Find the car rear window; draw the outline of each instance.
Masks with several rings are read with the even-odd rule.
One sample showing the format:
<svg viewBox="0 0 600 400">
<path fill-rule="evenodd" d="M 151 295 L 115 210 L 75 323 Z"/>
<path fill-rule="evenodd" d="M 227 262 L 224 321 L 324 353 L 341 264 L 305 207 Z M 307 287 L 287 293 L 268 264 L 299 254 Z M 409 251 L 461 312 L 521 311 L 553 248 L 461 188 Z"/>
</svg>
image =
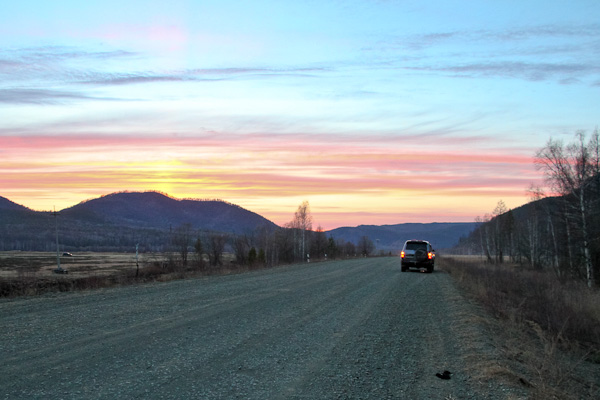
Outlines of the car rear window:
<svg viewBox="0 0 600 400">
<path fill-rule="evenodd" d="M 409 250 L 423 250 L 427 251 L 427 245 L 426 243 L 412 242 L 408 242 L 406 245 L 406 249 Z"/>
</svg>

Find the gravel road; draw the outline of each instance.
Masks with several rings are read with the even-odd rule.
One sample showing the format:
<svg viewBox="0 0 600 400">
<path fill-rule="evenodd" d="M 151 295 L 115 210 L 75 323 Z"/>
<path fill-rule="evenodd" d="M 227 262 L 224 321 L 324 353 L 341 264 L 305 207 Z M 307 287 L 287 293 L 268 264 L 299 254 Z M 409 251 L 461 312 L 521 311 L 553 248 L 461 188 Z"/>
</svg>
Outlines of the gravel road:
<svg viewBox="0 0 600 400">
<path fill-rule="evenodd" d="M 56 294 L 0 301 L 0 398 L 7 399 L 139 399 L 378 399 L 395 398 L 418 399 L 508 399 L 507 389 L 493 382 L 479 382 L 466 366 L 468 359 L 485 349 L 485 335 L 472 325 L 472 307 L 457 293 L 448 274 L 402 273 L 396 258 L 370 258 L 291 266 L 236 275 L 204 278 L 85 292 Z M 455 373 L 450 380 L 439 379 L 435 374 L 444 370 Z"/>
</svg>

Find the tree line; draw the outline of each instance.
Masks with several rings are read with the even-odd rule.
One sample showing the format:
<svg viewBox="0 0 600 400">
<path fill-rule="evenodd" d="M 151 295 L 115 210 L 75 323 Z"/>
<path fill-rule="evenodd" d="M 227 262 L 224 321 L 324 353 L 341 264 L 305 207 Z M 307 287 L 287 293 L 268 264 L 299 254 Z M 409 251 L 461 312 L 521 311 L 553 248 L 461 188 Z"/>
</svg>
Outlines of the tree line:
<svg viewBox="0 0 600 400">
<path fill-rule="evenodd" d="M 461 239 L 458 247 L 459 251 L 484 255 L 490 262 L 501 263 L 507 260 L 541 270 L 550 270 L 560 279 L 575 278 L 584 280 L 589 287 L 596 286 L 600 276 L 600 147 L 599 133 L 597 128 L 588 139 L 583 131 L 577 133 L 569 144 L 550 138 L 545 146 L 536 152 L 534 161 L 536 168 L 545 174 L 545 187 L 530 187 L 531 203 L 514 210 L 508 210 L 503 201 L 499 201 L 492 213 L 476 219 L 479 225 L 469 237 Z"/>
<path fill-rule="evenodd" d="M 308 201 L 304 201 L 298 208 L 293 219 L 282 227 L 273 228 L 259 227 L 249 234 L 235 234 L 211 231 L 194 230 L 190 224 L 184 224 L 174 229 L 171 238 L 171 249 L 168 258 L 173 264 L 187 268 L 210 269 L 218 268 L 224 265 L 225 254 L 231 254 L 234 264 L 254 267 L 270 267 L 285 263 L 304 262 L 372 255 L 375 249 L 373 241 L 365 235 L 356 244 L 345 240 L 328 237 L 320 226 L 313 230 L 312 225 L 312 217 Z"/>
</svg>

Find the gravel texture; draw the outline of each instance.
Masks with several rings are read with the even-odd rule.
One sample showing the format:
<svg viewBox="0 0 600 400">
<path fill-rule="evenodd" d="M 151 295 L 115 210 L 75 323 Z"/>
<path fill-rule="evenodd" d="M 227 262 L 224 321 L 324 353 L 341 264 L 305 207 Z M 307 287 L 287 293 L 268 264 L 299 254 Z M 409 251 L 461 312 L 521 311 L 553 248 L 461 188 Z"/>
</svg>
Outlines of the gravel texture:
<svg viewBox="0 0 600 400">
<path fill-rule="evenodd" d="M 0 301 L 0 399 L 7 399 L 149 399 L 445 399 L 516 398 L 510 390 L 495 382 L 480 382 L 466 364 L 475 356 L 479 361 L 495 357 L 484 335 L 472 322 L 473 308 L 459 295 L 447 274 L 402 273 L 397 258 L 365 258 L 291 266 L 236 275 L 204 278 L 76 293 L 57 294 Z M 446 370 L 453 372 L 451 380 L 440 380 L 435 374 Z"/>
</svg>

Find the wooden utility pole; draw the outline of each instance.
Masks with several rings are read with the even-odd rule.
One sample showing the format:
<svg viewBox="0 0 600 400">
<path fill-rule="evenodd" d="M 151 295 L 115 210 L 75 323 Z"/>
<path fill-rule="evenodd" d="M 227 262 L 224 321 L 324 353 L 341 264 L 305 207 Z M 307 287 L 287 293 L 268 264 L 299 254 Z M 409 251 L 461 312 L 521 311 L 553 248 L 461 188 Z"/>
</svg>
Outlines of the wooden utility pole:
<svg viewBox="0 0 600 400">
<path fill-rule="evenodd" d="M 139 273 L 139 244 L 136 244 L 136 278 L 138 277 Z"/>
<path fill-rule="evenodd" d="M 54 206 L 54 212 L 53 210 L 52 214 L 55 218 L 55 222 L 56 242 L 56 251 L 57 263 L 57 267 L 53 272 L 55 273 L 62 274 L 66 274 L 69 272 L 68 271 L 62 268 L 60 262 L 59 242 L 58 239 L 58 216 L 61 213 L 57 212 L 56 211 Z"/>
<path fill-rule="evenodd" d="M 55 218 L 55 223 L 56 243 L 56 248 L 57 268 L 55 272 L 61 273 L 62 269 L 60 263 L 59 245 L 58 236 L 58 218 L 59 212 L 56 212 L 55 207 L 54 208 L 54 212 L 53 210 L 52 214 Z"/>
</svg>

